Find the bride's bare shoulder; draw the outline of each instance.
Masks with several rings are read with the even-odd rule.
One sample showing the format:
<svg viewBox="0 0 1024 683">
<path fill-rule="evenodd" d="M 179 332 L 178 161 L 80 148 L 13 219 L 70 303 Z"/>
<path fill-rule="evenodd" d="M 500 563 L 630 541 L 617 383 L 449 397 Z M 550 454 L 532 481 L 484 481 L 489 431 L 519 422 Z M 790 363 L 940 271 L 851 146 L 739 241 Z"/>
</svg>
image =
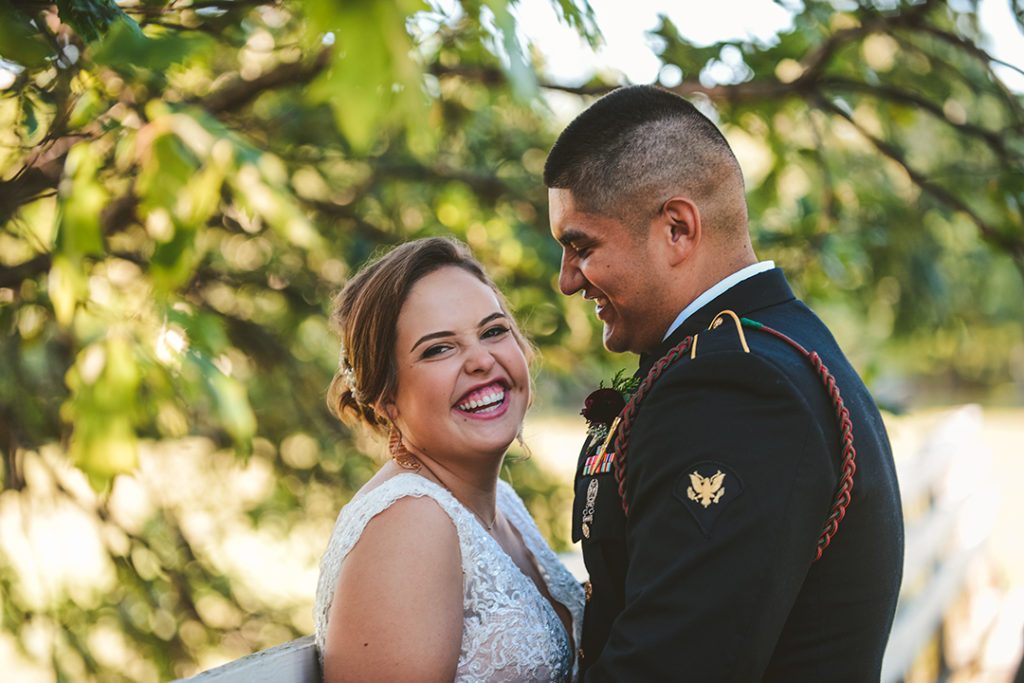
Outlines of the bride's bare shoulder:
<svg viewBox="0 0 1024 683">
<path fill-rule="evenodd" d="M 452 518 L 439 501 L 430 495 L 423 495 L 424 487 L 415 485 L 416 493 L 403 494 L 404 486 L 389 493 L 397 498 L 367 522 L 355 545 L 346 558 L 343 571 L 351 575 L 365 567 L 369 568 L 378 563 L 386 563 L 389 568 L 411 567 L 429 562 L 444 566 L 453 565 L 461 572 L 458 531 Z M 405 473 L 407 482 L 416 483 L 418 476 L 388 463 L 358 491 L 357 497 L 366 495 Z M 373 568 L 367 580 L 382 581 L 389 577 Z"/>
<path fill-rule="evenodd" d="M 449 680 L 453 677 L 461 643 L 462 621 L 462 569 L 457 530 L 452 520 L 439 503 L 429 496 L 403 496 L 371 519 L 342 566 L 328 624 L 324 658 L 325 673 L 344 673 L 344 680 L 363 680 L 363 675 L 372 672 L 365 680 L 412 680 L 426 669 L 431 672 L 430 680 Z"/>
<path fill-rule="evenodd" d="M 353 499 L 363 496 L 399 475 L 404 474 L 410 474 L 409 470 L 400 467 L 390 460 L 383 464 L 371 478 L 365 482 L 356 493 Z"/>
</svg>

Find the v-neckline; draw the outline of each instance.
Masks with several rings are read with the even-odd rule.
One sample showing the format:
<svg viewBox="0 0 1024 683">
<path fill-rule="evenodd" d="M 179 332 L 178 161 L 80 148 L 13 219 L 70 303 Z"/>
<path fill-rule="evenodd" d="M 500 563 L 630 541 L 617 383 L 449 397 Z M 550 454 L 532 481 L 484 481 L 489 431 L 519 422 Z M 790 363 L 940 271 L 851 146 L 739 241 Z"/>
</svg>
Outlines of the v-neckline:
<svg viewBox="0 0 1024 683">
<path fill-rule="evenodd" d="M 499 488 L 497 506 L 519 538 L 526 553 L 526 558 L 533 566 L 544 585 L 546 591 L 550 598 L 546 597 L 534 580 L 524 572 L 496 538 L 490 533 L 478 518 L 453 495 L 453 499 L 463 507 L 473 520 L 482 534 L 487 537 L 499 554 L 504 557 L 507 562 L 532 589 L 549 610 L 549 617 L 553 616 L 556 623 L 560 626 L 560 631 L 564 634 L 570 653 L 572 649 L 574 640 L 571 629 L 575 626 L 575 618 L 571 609 L 560 600 L 555 598 L 550 581 L 550 573 L 544 568 L 520 527 L 513 518 L 514 516 L 507 513 L 502 504 L 503 495 Z M 553 602 L 558 602 L 569 615 L 570 625 L 568 629 L 555 608 Z"/>
</svg>

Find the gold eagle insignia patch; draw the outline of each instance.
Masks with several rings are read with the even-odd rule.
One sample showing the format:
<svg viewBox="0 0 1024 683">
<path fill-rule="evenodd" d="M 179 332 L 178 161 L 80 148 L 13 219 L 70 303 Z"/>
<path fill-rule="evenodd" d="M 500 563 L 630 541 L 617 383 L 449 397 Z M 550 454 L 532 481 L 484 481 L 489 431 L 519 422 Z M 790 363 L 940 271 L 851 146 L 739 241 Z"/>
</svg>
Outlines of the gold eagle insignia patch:
<svg viewBox="0 0 1024 683">
<path fill-rule="evenodd" d="M 687 496 L 690 500 L 699 502 L 704 508 L 708 508 L 711 504 L 719 502 L 726 491 L 724 485 L 725 474 L 719 469 L 715 474 L 709 477 L 704 477 L 695 471 L 689 474 L 691 485 L 686 489 Z"/>
<path fill-rule="evenodd" d="M 675 498 L 680 501 L 693 518 L 706 538 L 711 538 L 712 527 L 736 499 L 741 496 L 744 488 L 742 477 L 726 463 L 706 460 L 689 464 L 679 472 L 672 494 Z"/>
</svg>

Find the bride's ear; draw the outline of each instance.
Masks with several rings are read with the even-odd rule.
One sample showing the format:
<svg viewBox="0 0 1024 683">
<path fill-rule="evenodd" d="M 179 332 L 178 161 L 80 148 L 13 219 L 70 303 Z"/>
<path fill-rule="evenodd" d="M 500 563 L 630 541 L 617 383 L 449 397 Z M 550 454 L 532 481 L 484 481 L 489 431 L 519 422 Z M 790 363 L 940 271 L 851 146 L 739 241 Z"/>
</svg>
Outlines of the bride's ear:
<svg viewBox="0 0 1024 683">
<path fill-rule="evenodd" d="M 393 424 L 398 419 L 399 412 L 394 403 L 388 403 L 380 402 L 374 405 L 374 408 L 378 414 L 385 416 L 388 421 Z"/>
</svg>

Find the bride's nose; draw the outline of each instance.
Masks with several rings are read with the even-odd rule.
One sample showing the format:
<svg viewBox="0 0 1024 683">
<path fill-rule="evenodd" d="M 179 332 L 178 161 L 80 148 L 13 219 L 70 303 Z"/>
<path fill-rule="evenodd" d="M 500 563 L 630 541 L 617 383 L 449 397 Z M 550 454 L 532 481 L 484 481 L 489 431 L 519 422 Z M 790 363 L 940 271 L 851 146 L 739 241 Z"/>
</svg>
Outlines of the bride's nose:
<svg viewBox="0 0 1024 683">
<path fill-rule="evenodd" d="M 470 374 L 479 373 L 485 373 L 491 370 L 495 364 L 495 360 L 491 352 L 484 345 L 477 343 L 468 349 L 464 366 L 466 372 Z"/>
</svg>

